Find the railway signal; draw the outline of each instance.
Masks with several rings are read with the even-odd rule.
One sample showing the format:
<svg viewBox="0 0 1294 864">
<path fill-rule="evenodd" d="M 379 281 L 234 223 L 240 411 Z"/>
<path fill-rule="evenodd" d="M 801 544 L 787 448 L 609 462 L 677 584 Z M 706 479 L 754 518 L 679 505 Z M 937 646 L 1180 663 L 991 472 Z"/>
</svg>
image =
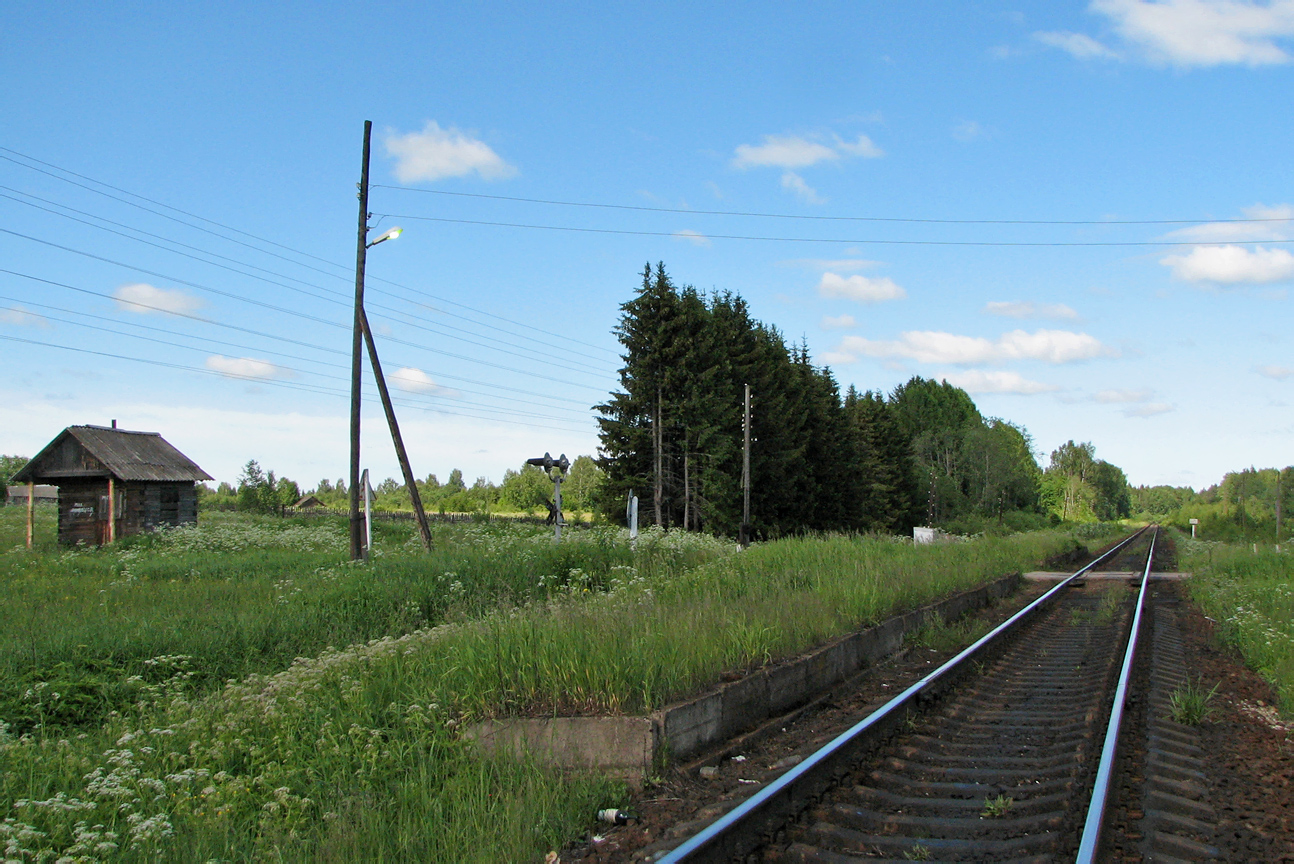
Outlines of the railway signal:
<svg viewBox="0 0 1294 864">
<path fill-rule="evenodd" d="M 536 457 L 526 460 L 526 464 L 540 467 L 553 479 L 555 484 L 554 499 L 550 506 L 550 517 L 554 521 L 555 533 L 555 542 L 560 542 L 562 527 L 566 524 L 562 513 L 561 498 L 561 483 L 570 466 L 570 462 L 564 453 L 559 457 L 555 459 L 546 451 L 542 457 Z"/>
</svg>

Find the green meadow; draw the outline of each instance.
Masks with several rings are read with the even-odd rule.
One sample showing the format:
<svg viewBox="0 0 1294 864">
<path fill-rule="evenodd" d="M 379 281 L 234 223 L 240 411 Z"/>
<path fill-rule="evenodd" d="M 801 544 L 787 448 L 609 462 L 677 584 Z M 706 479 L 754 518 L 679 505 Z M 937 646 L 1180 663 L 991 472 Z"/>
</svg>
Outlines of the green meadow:
<svg viewBox="0 0 1294 864">
<path fill-rule="evenodd" d="M 1225 543 L 1196 541 L 1181 535 L 1177 540 L 1181 568 L 1194 573 L 1189 585 L 1192 597 L 1216 623 L 1219 637 L 1239 650 L 1248 665 L 1269 681 L 1279 694 L 1281 712 L 1294 717 L 1294 557 L 1287 548 L 1278 553 L 1273 546 L 1256 546 L 1246 543 Z"/>
<path fill-rule="evenodd" d="M 599 777 L 563 775 L 524 761 L 485 758 L 459 732 L 478 718 L 546 713 L 632 713 L 650 710 L 717 682 L 723 672 L 755 668 L 939 596 L 974 586 L 1074 547 L 1073 536 L 1046 531 L 922 548 L 886 537 L 804 536 L 740 549 L 730 542 L 692 533 L 648 531 L 633 544 L 619 528 L 568 531 L 559 546 L 542 527 L 488 523 L 437 526 L 434 553 L 422 551 L 409 525 L 380 525 L 370 562 L 349 564 L 341 521 L 204 514 L 201 525 L 131 539 L 104 550 L 56 549 L 50 511 L 43 511 L 36 550 L 23 548 L 21 509 L 0 509 L 0 568 L 6 599 L 0 615 L 0 804 L 8 859 L 81 861 L 404 860 L 471 861 L 536 860 L 587 828 L 597 808 L 624 802 L 621 785 Z"/>
</svg>

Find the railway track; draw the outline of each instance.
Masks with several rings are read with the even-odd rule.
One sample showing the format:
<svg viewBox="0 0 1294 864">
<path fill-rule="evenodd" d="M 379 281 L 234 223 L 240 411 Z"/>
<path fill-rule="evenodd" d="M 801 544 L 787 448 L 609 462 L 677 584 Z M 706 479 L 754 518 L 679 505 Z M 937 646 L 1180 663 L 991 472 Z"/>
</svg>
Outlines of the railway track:
<svg viewBox="0 0 1294 864">
<path fill-rule="evenodd" d="M 870 860 L 1027 861 L 1100 860 L 1105 813 L 1112 806 L 1120 724 L 1132 674 L 1138 631 L 1145 615 L 1157 528 L 1134 534 L 1036 600 L 981 639 L 659 860 L 664 862 L 739 861 L 825 862 L 832 864 Z M 1164 844 L 1163 831 L 1150 830 L 1158 845 L 1143 849 L 1151 860 L 1183 860 L 1169 853 L 1194 850 L 1185 860 L 1208 857 L 1205 843 Z M 1125 569 L 1137 558 L 1141 578 L 1131 581 L 1084 580 L 1083 576 L 1100 564 Z"/>
</svg>

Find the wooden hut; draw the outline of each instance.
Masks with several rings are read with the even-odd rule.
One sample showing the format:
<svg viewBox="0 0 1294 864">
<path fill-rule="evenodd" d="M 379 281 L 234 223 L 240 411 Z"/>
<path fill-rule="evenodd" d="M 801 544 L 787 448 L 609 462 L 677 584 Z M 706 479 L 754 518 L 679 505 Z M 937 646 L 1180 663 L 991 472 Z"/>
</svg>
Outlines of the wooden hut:
<svg viewBox="0 0 1294 864">
<path fill-rule="evenodd" d="M 112 427 L 87 425 L 67 427 L 12 478 L 17 482 L 58 486 L 58 535 L 60 543 L 98 545 L 153 528 L 197 522 L 196 482 L 214 479 L 157 433 L 118 429 L 114 420 Z"/>
</svg>

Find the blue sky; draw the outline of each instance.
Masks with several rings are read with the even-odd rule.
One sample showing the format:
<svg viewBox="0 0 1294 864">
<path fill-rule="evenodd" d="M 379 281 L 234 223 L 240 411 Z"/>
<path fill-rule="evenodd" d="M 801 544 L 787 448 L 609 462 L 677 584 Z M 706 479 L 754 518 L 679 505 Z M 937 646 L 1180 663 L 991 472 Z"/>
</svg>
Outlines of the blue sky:
<svg viewBox="0 0 1294 864">
<path fill-rule="evenodd" d="M 437 4 L 10 4 L 0 23 L 0 358 L 0 452 L 32 454 L 67 424 L 99 422 L 159 431 L 219 479 L 232 480 L 249 457 L 305 484 L 346 475 L 347 370 L 362 121 L 374 121 L 371 206 L 378 229 L 402 225 L 404 236 L 369 251 L 368 305 L 416 473 L 499 478 L 530 455 L 594 452 L 593 406 L 616 384 L 616 319 L 645 262 L 663 261 L 676 282 L 742 293 L 756 316 L 808 345 L 844 386 L 889 390 L 915 373 L 968 388 L 984 412 L 1025 425 L 1044 454 L 1069 439 L 1090 440 L 1135 483 L 1207 486 L 1232 468 L 1290 463 L 1294 361 L 1291 340 L 1294 2 L 1096 0 L 1086 4 L 566 4 L 558 6 Z M 379 406 L 366 394 L 364 463 L 379 477 L 399 474 Z"/>
</svg>

